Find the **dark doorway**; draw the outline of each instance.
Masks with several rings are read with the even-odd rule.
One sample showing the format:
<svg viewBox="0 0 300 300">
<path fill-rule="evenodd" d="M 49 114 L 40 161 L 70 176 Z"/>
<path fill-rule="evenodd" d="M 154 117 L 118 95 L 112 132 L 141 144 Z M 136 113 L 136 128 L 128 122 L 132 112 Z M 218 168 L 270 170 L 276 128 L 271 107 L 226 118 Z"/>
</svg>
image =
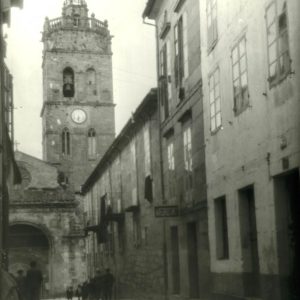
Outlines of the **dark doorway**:
<svg viewBox="0 0 300 300">
<path fill-rule="evenodd" d="M 172 226 L 171 229 L 171 268 L 172 286 L 172 290 L 173 294 L 179 294 L 180 292 L 180 273 L 179 252 L 179 244 L 178 231 L 178 227 L 176 226 Z"/>
<path fill-rule="evenodd" d="M 289 299 L 293 300 L 300 299 L 299 272 L 299 253 L 300 249 L 299 244 L 299 238 L 300 232 L 299 227 L 300 206 L 299 177 L 299 171 L 298 170 L 289 174 L 275 178 L 274 181 L 275 206 L 276 210 L 276 220 L 279 256 L 279 270 L 282 280 L 281 279 L 282 287 L 281 285 L 282 299 Z"/>
<path fill-rule="evenodd" d="M 245 295 L 249 297 L 260 297 L 260 279 L 259 256 L 258 252 L 257 231 L 256 218 L 255 205 L 254 190 L 253 186 L 251 186 L 246 188 L 239 190 L 238 194 L 239 198 L 240 216 L 241 239 L 242 245 L 242 253 L 244 265 L 244 281 Z"/>
<path fill-rule="evenodd" d="M 50 247 L 48 239 L 42 231 L 36 227 L 30 225 L 24 224 L 18 224 L 10 226 L 9 231 L 8 241 L 9 251 L 9 270 L 13 275 L 17 275 L 17 271 L 21 269 L 25 272 L 29 269 L 29 265 L 31 261 L 36 261 L 39 269 L 42 271 L 44 277 L 43 284 L 42 295 L 43 297 L 48 295 L 50 282 L 49 275 L 49 249 Z"/>
<path fill-rule="evenodd" d="M 199 281 L 198 258 L 197 233 L 197 226 L 196 222 L 192 222 L 187 224 L 187 235 L 188 257 L 188 261 L 189 283 L 189 290 L 190 298 L 198 298 L 199 296 L 199 286 L 198 279 Z"/>
</svg>

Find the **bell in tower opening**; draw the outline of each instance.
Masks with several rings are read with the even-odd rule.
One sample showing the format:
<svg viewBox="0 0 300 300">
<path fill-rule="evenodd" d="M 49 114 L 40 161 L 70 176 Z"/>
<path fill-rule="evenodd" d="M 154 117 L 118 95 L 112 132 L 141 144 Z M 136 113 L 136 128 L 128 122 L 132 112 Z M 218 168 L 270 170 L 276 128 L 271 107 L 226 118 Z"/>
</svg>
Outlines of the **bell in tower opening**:
<svg viewBox="0 0 300 300">
<path fill-rule="evenodd" d="M 74 74 L 73 70 L 69 67 L 68 67 L 64 69 L 63 74 L 63 93 L 64 97 L 74 97 L 75 90 L 74 85 Z"/>
</svg>

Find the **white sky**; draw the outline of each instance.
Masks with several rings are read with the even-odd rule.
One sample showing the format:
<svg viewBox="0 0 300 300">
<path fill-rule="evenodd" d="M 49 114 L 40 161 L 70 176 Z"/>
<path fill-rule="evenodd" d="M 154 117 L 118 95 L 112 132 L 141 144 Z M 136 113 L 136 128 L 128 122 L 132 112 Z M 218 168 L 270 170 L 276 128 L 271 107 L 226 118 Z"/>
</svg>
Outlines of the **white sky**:
<svg viewBox="0 0 300 300">
<path fill-rule="evenodd" d="M 54 18 L 61 16 L 63 0 L 24 0 L 23 10 L 12 8 L 11 25 L 6 31 L 8 36 L 6 40 L 8 44 L 6 61 L 14 78 L 15 124 L 15 140 L 19 143 L 18 149 L 27 153 L 42 158 L 42 121 L 40 114 L 42 103 L 42 51 L 41 34 L 45 17 Z M 147 0 L 87 0 L 89 15 L 94 12 L 97 19 L 108 20 L 110 32 L 114 37 L 112 41 L 113 55 L 113 69 L 114 101 L 116 105 L 116 131 L 119 132 L 137 106 L 152 87 L 156 86 L 155 33 L 155 27 L 144 25 L 141 16 Z"/>
</svg>

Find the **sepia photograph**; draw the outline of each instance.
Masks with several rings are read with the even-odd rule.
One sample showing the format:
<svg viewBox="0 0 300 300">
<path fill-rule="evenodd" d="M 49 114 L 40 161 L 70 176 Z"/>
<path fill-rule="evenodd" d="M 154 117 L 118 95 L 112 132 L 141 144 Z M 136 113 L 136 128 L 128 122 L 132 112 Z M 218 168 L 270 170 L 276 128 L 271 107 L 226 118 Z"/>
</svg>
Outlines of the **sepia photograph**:
<svg viewBox="0 0 300 300">
<path fill-rule="evenodd" d="M 300 300 L 300 275 L 297 257 L 300 245 L 300 0 L 0 0 L 0 300 Z"/>
</svg>

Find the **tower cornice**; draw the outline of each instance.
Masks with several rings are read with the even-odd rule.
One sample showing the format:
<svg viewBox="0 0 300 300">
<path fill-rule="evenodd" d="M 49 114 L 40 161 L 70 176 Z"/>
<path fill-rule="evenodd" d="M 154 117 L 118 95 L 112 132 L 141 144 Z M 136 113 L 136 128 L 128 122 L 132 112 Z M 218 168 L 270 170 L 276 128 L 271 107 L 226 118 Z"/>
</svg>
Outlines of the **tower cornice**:
<svg viewBox="0 0 300 300">
<path fill-rule="evenodd" d="M 85 102 L 75 101 L 69 102 L 68 100 L 66 101 L 46 101 L 44 102 L 41 110 L 40 117 L 42 117 L 44 113 L 46 106 L 62 106 L 60 105 L 67 106 L 71 106 L 78 107 L 76 106 L 85 107 L 115 107 L 116 105 L 115 103 L 101 102 L 95 101 Z"/>
</svg>

